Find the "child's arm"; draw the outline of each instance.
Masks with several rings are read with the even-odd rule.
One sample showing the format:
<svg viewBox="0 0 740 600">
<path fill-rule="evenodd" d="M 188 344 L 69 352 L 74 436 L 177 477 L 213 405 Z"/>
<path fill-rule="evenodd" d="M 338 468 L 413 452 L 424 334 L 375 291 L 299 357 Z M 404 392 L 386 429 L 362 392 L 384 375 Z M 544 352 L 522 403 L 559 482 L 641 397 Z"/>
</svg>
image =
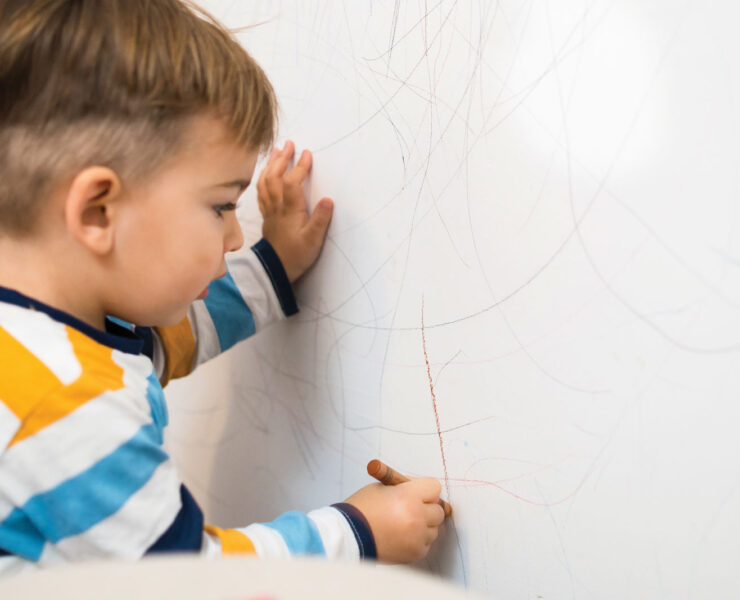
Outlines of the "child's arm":
<svg viewBox="0 0 740 600">
<path fill-rule="evenodd" d="M 227 257 L 227 275 L 211 284 L 206 300 L 196 301 L 190 308 L 187 316 L 179 325 L 154 329 L 153 344 L 153 360 L 160 380 L 164 386 L 170 379 L 187 375 L 197 366 L 264 328 L 268 324 L 295 314 L 298 309 L 291 284 L 315 262 L 323 243 L 333 210 L 332 202 L 327 198 L 322 199 L 312 214 L 308 214 L 303 193 L 303 184 L 311 169 L 312 159 L 310 152 L 305 151 L 294 168 L 287 170 L 295 151 L 293 143 L 288 141 L 281 152 L 274 149 L 257 185 L 259 206 L 263 216 L 263 238 L 251 248 L 245 248 Z"/>
<path fill-rule="evenodd" d="M 239 529 L 222 529 L 207 527 L 204 551 L 209 554 L 254 554 L 273 557 L 288 557 L 294 554 L 317 554 L 335 558 L 376 558 L 385 563 L 406 563 L 424 558 L 438 535 L 438 529 L 444 520 L 444 511 L 439 504 L 441 486 L 436 479 L 425 478 L 412 480 L 394 487 L 373 484 L 363 487 L 344 502 L 305 514 L 295 511 L 287 513 L 270 523 L 255 524 Z"/>
<path fill-rule="evenodd" d="M 0 560 L 45 566 L 92 558 L 135 558 L 157 552 L 198 552 L 208 555 L 239 552 L 278 557 L 307 554 L 338 558 L 375 557 L 390 562 L 414 560 L 425 553 L 436 534 L 442 509 L 436 503 L 440 485 L 434 480 L 417 480 L 394 487 L 367 486 L 343 503 L 307 513 L 289 512 L 270 523 L 254 524 L 236 531 L 205 527 L 202 511 L 180 479 L 173 461 L 163 447 L 163 432 L 168 419 L 162 391 L 147 358 L 108 349 L 74 330 L 57 327 L 47 337 L 51 346 L 65 340 L 75 354 L 54 365 L 59 368 L 77 365 L 83 373 L 70 383 L 61 382 L 29 358 L 37 387 L 26 391 L 38 395 L 27 415 L 13 421 L 15 430 L 7 432 L 9 442 L 0 462 Z M 20 369 L 17 377 L 5 385 L 13 389 L 23 389 L 17 383 L 32 371 Z"/>
</svg>

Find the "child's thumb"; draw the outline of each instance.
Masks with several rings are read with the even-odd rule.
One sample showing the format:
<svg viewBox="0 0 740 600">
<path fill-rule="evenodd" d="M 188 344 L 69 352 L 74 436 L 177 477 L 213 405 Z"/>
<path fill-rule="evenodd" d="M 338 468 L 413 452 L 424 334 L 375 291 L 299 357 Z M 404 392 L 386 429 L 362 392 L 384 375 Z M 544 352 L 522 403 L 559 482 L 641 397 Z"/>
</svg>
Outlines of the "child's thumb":
<svg viewBox="0 0 740 600">
<path fill-rule="evenodd" d="M 321 243 L 325 237 L 333 212 L 333 203 L 331 199 L 327 198 L 323 198 L 318 204 L 311 215 L 306 226 L 309 235 L 316 242 Z"/>
</svg>

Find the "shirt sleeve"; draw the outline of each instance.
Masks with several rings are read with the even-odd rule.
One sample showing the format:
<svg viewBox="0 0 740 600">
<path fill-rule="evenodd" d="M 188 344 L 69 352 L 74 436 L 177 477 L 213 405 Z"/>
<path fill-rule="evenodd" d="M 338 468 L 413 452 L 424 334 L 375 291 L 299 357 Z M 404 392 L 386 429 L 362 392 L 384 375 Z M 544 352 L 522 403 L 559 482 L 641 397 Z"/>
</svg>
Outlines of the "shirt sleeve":
<svg viewBox="0 0 740 600">
<path fill-rule="evenodd" d="M 291 510 L 269 523 L 256 523 L 239 529 L 222 529 L 209 526 L 205 527 L 203 550 L 206 555 L 253 554 L 263 557 L 284 558 L 299 555 L 316 555 L 334 559 L 355 560 L 361 558 L 376 559 L 375 543 L 369 525 L 363 515 L 353 506 L 345 504 L 337 504 L 306 513 Z"/>
<path fill-rule="evenodd" d="M 262 239 L 255 245 L 227 257 L 227 274 L 209 285 L 207 298 L 192 303 L 184 320 L 178 324 L 170 327 L 158 327 L 153 330 L 153 360 L 156 371 L 163 386 L 171 379 L 187 375 L 198 365 L 223 352 L 272 323 L 297 313 L 298 309 L 292 287 L 278 256 L 267 240 Z"/>
<path fill-rule="evenodd" d="M 323 556 L 332 559 L 356 560 L 360 558 L 376 558 L 375 546 L 369 526 L 363 515 L 351 505 L 338 504 L 309 512 L 290 511 L 267 523 L 255 523 L 243 528 L 225 529 L 203 524 L 202 512 L 185 486 L 180 485 L 181 506 L 174 519 L 165 532 L 146 550 L 146 554 L 197 551 L 206 556 L 245 554 L 274 558 L 286 558 L 305 555 Z"/>
<path fill-rule="evenodd" d="M 167 423 L 167 412 L 161 385 L 152 370 L 151 362 L 145 356 L 125 353 L 102 345 L 73 328 L 61 326 L 44 329 L 48 343 L 59 350 L 53 357 L 35 355 L 20 343 L 8 339 L 6 349 L 23 368 L 13 372 L 5 370 L 0 398 L 15 419 L 16 429 L 0 455 L 0 548 L 15 558 L 42 566 L 94 558 L 138 558 L 166 531 L 181 508 L 181 483 L 173 462 L 163 448 L 163 431 Z"/>
<path fill-rule="evenodd" d="M 308 512 L 289 511 L 273 521 L 231 530 L 205 526 L 201 509 L 180 478 L 174 463 L 162 445 L 168 416 L 162 387 L 147 357 L 104 348 L 71 329 L 68 339 L 80 368 L 64 382 L 31 355 L 24 371 L 4 379 L 3 405 L 7 422 L 13 424 L 0 459 L 0 557 L 6 563 L 24 561 L 40 567 L 88 559 L 112 558 L 135 559 L 151 553 L 192 552 L 208 555 L 246 552 L 261 556 L 284 557 L 306 554 L 349 559 L 372 555 L 359 542 L 358 527 L 371 536 L 369 528 L 339 505 Z M 20 395 L 27 375 L 33 375 L 38 398 L 32 402 Z"/>
</svg>

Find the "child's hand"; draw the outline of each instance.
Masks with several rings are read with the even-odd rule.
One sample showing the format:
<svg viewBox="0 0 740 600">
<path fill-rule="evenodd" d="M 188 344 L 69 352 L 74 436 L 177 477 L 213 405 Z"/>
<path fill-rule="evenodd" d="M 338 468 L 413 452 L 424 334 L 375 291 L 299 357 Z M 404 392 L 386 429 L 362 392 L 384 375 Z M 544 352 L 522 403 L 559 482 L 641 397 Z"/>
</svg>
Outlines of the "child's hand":
<svg viewBox="0 0 740 600">
<path fill-rule="evenodd" d="M 438 503 L 442 485 L 436 480 L 431 478 L 419 478 L 394 486 L 385 486 L 379 483 L 370 484 L 362 488 L 345 501 L 359 509 L 368 521 L 375 539 L 378 560 L 390 563 L 407 563 L 423 558 L 428 552 L 432 543 L 438 536 L 438 529 L 444 520 L 444 511 Z"/>
<path fill-rule="evenodd" d="M 259 207 L 263 217 L 263 236 L 271 244 L 281 261 L 289 279 L 292 283 L 305 272 L 315 261 L 323 244 L 333 211 L 333 202 L 328 198 L 322 198 L 313 213 L 309 216 L 306 207 L 303 190 L 303 184 L 311 169 L 312 163 L 312 155 L 308 150 L 304 150 L 295 166 L 286 173 L 295 151 L 294 144 L 288 140 L 282 150 L 273 149 L 267 164 L 260 176 L 257 186 Z"/>
</svg>

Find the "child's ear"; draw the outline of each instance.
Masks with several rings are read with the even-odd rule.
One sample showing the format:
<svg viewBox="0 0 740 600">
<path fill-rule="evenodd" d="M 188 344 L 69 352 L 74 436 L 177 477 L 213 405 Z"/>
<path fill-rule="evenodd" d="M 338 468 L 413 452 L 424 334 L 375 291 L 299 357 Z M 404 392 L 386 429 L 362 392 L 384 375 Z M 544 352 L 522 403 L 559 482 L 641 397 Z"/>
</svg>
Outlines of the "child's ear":
<svg viewBox="0 0 740 600">
<path fill-rule="evenodd" d="M 114 234 L 114 215 L 122 193 L 122 186 L 118 175 L 108 167 L 89 167 L 79 172 L 74 178 L 67 193 L 64 210 L 67 229 L 77 240 L 95 253 L 101 255 L 108 253 L 113 248 Z"/>
</svg>

